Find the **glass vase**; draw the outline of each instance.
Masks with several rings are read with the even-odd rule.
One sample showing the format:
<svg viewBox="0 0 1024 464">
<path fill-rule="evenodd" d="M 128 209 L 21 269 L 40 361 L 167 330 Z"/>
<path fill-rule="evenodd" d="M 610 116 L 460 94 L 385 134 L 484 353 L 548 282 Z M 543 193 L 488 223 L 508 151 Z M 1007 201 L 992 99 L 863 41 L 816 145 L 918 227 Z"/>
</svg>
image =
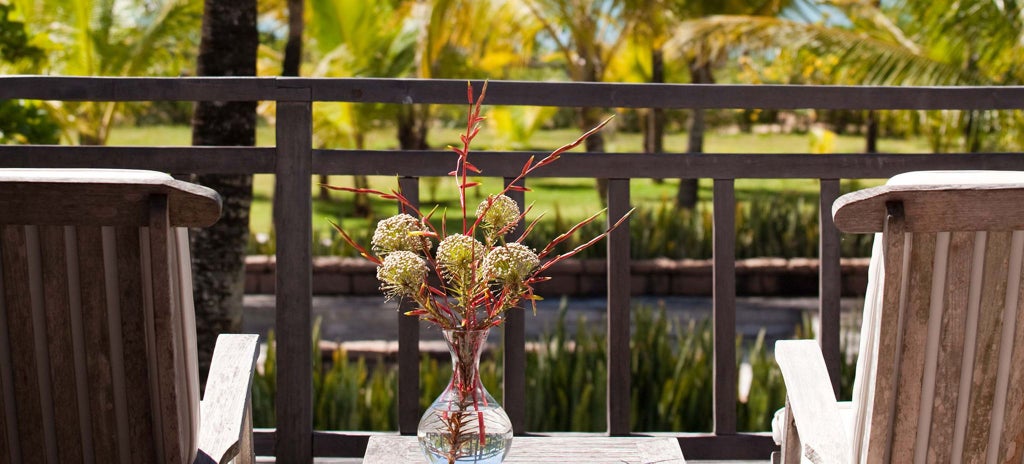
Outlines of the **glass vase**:
<svg viewBox="0 0 1024 464">
<path fill-rule="evenodd" d="M 426 411 L 419 422 L 417 433 L 421 449 L 431 464 L 481 463 L 496 464 L 504 460 L 510 448 L 513 434 L 510 420 L 500 405 L 482 385 L 479 373 L 479 361 L 489 330 L 444 330 L 444 338 L 451 354 L 452 364 L 452 377 L 445 389 Z"/>
</svg>

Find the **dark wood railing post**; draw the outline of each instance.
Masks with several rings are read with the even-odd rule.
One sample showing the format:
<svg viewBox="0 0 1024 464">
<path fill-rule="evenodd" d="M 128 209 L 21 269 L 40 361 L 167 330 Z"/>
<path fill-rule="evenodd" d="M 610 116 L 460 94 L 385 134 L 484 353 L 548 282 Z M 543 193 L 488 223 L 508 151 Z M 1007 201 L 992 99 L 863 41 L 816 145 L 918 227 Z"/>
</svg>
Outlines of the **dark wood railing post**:
<svg viewBox="0 0 1024 464">
<path fill-rule="evenodd" d="M 508 311 L 504 328 L 503 397 L 502 401 L 512 424 L 514 434 L 519 435 L 525 433 L 526 417 L 525 413 L 526 385 L 525 326 L 525 314 L 523 308 L 514 308 Z M 514 200 L 522 211 L 525 206 L 525 196 L 523 191 L 511 191 L 506 195 Z M 512 235 L 517 238 L 525 228 L 524 221 L 521 221 Z M 515 178 L 504 178 L 504 182 L 507 187 Z M 516 184 L 525 188 L 525 183 L 522 179 Z M 520 306 L 530 303 L 523 301 Z"/>
<path fill-rule="evenodd" d="M 737 375 L 736 356 L 736 314 L 735 259 L 735 219 L 736 205 L 733 179 L 715 179 L 713 187 L 713 314 L 714 336 L 714 432 L 718 435 L 736 434 Z"/>
<path fill-rule="evenodd" d="M 834 224 L 831 212 L 833 203 L 839 196 L 840 184 L 838 179 L 820 179 L 819 244 L 819 292 L 820 304 L 819 311 L 820 331 L 818 338 L 835 393 L 838 399 L 840 383 L 840 307 L 841 285 L 840 246 L 840 233 Z"/>
<path fill-rule="evenodd" d="M 608 397 L 607 401 L 608 431 L 611 436 L 628 435 L 630 431 L 631 401 L 630 393 L 631 357 L 629 342 L 630 332 L 630 306 L 631 284 L 630 261 L 630 241 L 629 224 L 627 220 L 607 237 L 607 299 L 608 313 L 607 326 L 608 342 L 607 353 Z M 607 217 L 610 226 L 630 210 L 630 194 L 629 187 L 630 179 L 609 179 L 607 196 L 608 206 Z"/>
<path fill-rule="evenodd" d="M 421 412 L 419 406 L 420 382 L 419 370 L 420 354 L 419 346 L 420 336 L 420 325 L 418 317 L 405 316 L 404 312 L 415 309 L 415 303 L 408 299 L 402 298 L 398 313 L 398 336 L 399 340 L 398 355 L 398 421 L 400 435 L 416 435 Z M 402 193 L 414 206 L 419 207 L 419 177 L 400 177 L 399 182 L 399 188 Z M 413 215 L 409 210 L 404 212 Z"/>
<path fill-rule="evenodd" d="M 310 191 L 312 170 L 312 105 L 309 101 L 278 101 L 276 134 L 277 152 L 275 167 L 275 195 L 285 207 L 273 213 L 276 235 L 276 325 L 278 358 L 276 409 L 276 459 L 278 463 L 305 464 L 312 462 L 312 429 L 313 421 L 311 329 L 312 269 L 312 200 Z"/>
</svg>

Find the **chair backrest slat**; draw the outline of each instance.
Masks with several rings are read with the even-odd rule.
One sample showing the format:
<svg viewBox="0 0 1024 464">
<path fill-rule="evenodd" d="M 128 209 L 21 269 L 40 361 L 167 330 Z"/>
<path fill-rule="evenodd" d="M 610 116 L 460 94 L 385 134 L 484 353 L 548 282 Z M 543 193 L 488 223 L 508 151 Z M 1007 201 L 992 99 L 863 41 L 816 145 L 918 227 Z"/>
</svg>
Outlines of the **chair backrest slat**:
<svg viewBox="0 0 1024 464">
<path fill-rule="evenodd" d="M 977 232 L 954 232 L 950 234 L 947 250 L 946 271 L 944 284 L 941 319 L 939 323 L 939 338 L 936 356 L 935 384 L 933 394 L 934 406 L 931 413 L 928 458 L 928 462 L 949 462 L 952 454 L 953 432 L 956 420 L 964 347 L 964 341 L 971 273 Z"/>
<path fill-rule="evenodd" d="M 29 283 L 28 257 L 25 226 L 8 225 L 0 227 L 0 235 L 3 272 L 8 332 L 7 340 L 11 366 L 4 366 L 12 370 L 13 396 L 10 400 L 14 405 L 17 417 L 14 427 L 9 427 L 13 439 L 18 441 L 22 462 L 45 462 L 47 450 L 43 432 L 42 401 L 40 387 L 32 306 L 33 302 Z"/>
<path fill-rule="evenodd" d="M 146 314 L 142 291 L 142 259 L 140 234 L 149 230 L 133 227 L 120 227 L 115 229 L 117 271 L 121 330 L 121 342 L 124 353 L 146 353 Z M 153 426 L 149 364 L 146 357 L 125 355 L 123 363 L 126 407 L 131 412 L 127 417 L 127 430 L 131 462 L 141 462 L 154 461 L 156 453 L 153 441 Z"/>
<path fill-rule="evenodd" d="M 1006 355 L 1010 357 L 1009 364 L 1014 367 L 1008 371 L 1008 383 L 1006 403 L 1003 409 L 1005 416 L 999 443 L 999 453 L 997 462 L 1024 462 L 1024 367 L 1024 334 L 1024 270 L 1022 270 L 1018 285 L 1017 300 L 1014 323 L 1015 329 L 1013 338 L 1011 343 L 1012 351 Z"/>
<path fill-rule="evenodd" d="M 1004 231 L 987 233 L 981 296 L 978 317 L 969 404 L 963 455 L 974 459 L 983 460 L 989 443 L 989 431 L 995 391 L 996 369 L 999 354 L 1000 338 L 1006 296 L 1011 234 Z"/>
<path fill-rule="evenodd" d="M 870 422 L 867 429 L 867 462 L 888 462 L 894 412 L 896 376 L 891 366 L 897 358 L 898 339 L 896 330 L 899 326 L 899 311 L 874 311 L 871 317 L 877 343 L 873 350 L 871 374 L 876 385 L 884 385 L 886 388 L 874 388 L 868 400 L 870 414 L 868 418 Z M 888 215 L 885 222 L 883 254 L 884 268 L 881 299 L 883 308 L 898 308 L 901 300 L 901 288 L 903 280 L 905 238 L 903 210 L 893 210 Z"/>
<path fill-rule="evenodd" d="M 909 266 L 905 271 L 907 291 L 903 296 L 900 325 L 902 331 L 899 335 L 898 381 L 893 428 L 891 459 L 896 462 L 912 462 L 917 438 L 917 426 L 921 408 L 920 400 L 925 367 L 924 362 L 932 293 L 933 269 L 936 247 L 936 235 L 931 233 L 912 233 L 911 240 Z"/>
<path fill-rule="evenodd" d="M 112 367 L 109 350 L 110 342 L 109 320 L 107 307 L 106 282 L 103 266 L 103 249 L 96 245 L 102 243 L 102 232 L 100 227 L 87 227 L 78 227 L 76 232 L 78 256 L 82 322 L 86 356 L 86 368 L 89 392 L 89 412 L 91 420 L 93 456 L 97 462 L 120 462 L 116 440 L 117 437 Z"/>
<path fill-rule="evenodd" d="M 82 442 L 75 348 L 73 342 L 71 309 L 69 293 L 67 249 L 64 226 L 38 226 L 38 238 L 45 311 L 47 345 L 48 349 L 56 441 L 59 445 L 57 451 L 59 462 L 82 462 L 84 458 Z"/>
</svg>

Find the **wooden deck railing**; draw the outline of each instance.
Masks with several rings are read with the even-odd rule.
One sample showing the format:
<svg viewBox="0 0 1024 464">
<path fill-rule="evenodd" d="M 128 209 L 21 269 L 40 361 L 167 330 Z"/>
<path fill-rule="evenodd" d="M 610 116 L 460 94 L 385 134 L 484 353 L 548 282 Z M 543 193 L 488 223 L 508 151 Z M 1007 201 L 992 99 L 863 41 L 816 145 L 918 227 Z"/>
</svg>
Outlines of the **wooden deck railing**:
<svg viewBox="0 0 1024 464">
<path fill-rule="evenodd" d="M 260 453 L 275 454 L 281 463 L 309 463 L 312 456 L 359 456 L 365 450 L 367 433 L 313 431 L 310 341 L 311 333 L 311 210 L 310 179 L 313 174 L 399 175 L 401 187 L 413 200 L 418 199 L 418 177 L 446 175 L 452 165 L 450 152 L 319 150 L 312 148 L 312 103 L 327 101 L 395 103 L 465 104 L 465 81 L 380 79 L 232 78 L 117 78 L 0 76 L 0 99 L 119 101 L 151 101 L 270 100 L 277 104 L 276 147 L 168 147 L 0 146 L 0 167 L 94 167 L 151 169 L 174 173 L 275 173 L 278 199 L 290 207 L 276 212 L 278 373 L 277 430 L 259 432 L 257 440 Z M 630 178 L 714 178 L 714 433 L 678 435 L 687 458 L 766 458 L 774 445 L 766 434 L 736 433 L 737 369 L 735 361 L 735 180 L 743 178 L 804 178 L 820 180 L 821 229 L 820 252 L 820 341 L 835 385 L 839 362 L 839 236 L 830 219 L 831 204 L 838 195 L 840 178 L 885 178 L 901 172 L 925 169 L 1024 169 L 1022 153 L 924 154 L 660 154 L 572 153 L 536 176 L 608 178 L 609 217 L 618 217 L 630 207 Z M 487 104 L 593 107 L 787 109 L 958 109 L 963 110 L 1024 109 L 1024 87 L 949 88 L 611 84 L 599 83 L 548 83 L 491 81 Z M 608 434 L 630 435 L 629 334 L 629 236 L 621 232 L 608 239 Z M 512 313 L 505 328 L 504 399 L 516 433 L 525 433 L 525 392 L 524 314 L 521 310 Z M 399 432 L 414 434 L 418 419 L 418 324 L 415 319 L 399 317 Z M 477 153 L 474 163 L 489 176 L 515 178 L 529 153 Z"/>
</svg>

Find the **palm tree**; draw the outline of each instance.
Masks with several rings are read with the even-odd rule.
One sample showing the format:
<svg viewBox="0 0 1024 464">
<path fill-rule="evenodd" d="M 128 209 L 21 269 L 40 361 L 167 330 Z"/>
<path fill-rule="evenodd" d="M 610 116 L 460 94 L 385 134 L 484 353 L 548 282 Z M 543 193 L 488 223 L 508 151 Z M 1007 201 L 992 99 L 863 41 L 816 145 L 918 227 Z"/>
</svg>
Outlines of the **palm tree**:
<svg viewBox="0 0 1024 464">
<path fill-rule="evenodd" d="M 571 79 L 575 81 L 599 82 L 605 80 L 610 63 L 625 43 L 634 24 L 633 17 L 626 13 L 626 4 L 620 0 L 523 0 L 536 20 L 541 24 L 543 35 L 554 44 L 555 53 L 559 56 Z M 601 123 L 601 108 L 580 108 L 580 128 L 586 130 Z M 605 152 L 603 135 L 599 132 L 587 138 L 585 145 L 588 152 Z M 601 201 L 606 201 L 607 180 L 598 179 L 598 190 Z"/>
<path fill-rule="evenodd" d="M 992 2 L 979 0 L 955 2 L 951 0 L 897 2 L 885 5 L 875 2 L 847 0 L 837 0 L 824 3 L 842 14 L 843 21 L 806 20 L 759 16 L 715 16 L 686 23 L 680 29 L 679 44 L 705 43 L 716 57 L 745 50 L 754 53 L 770 52 L 795 62 L 801 71 L 793 73 L 802 81 L 843 84 L 906 85 L 1010 85 L 1024 83 L 1024 72 L 1021 67 L 1024 35 L 1023 6 L 1015 2 Z M 981 149 L 983 142 L 998 143 L 995 136 L 1001 118 L 1020 116 L 1006 113 L 946 112 L 928 113 L 925 127 L 934 125 L 943 129 L 933 132 L 933 147 L 939 152 L 950 144 L 938 134 L 963 133 L 967 150 Z"/>
<path fill-rule="evenodd" d="M 47 60 L 38 72 L 55 74 L 99 76 L 179 75 L 188 67 L 195 52 L 197 35 L 193 33 L 201 16 L 201 3 L 196 0 L 158 0 L 146 2 L 120 2 L 113 0 L 11 0 L 28 24 L 31 34 L 44 36 Z M 105 144 L 121 105 L 114 102 L 64 102 L 47 104 L 49 110 L 62 125 L 64 138 L 70 141 L 77 139 L 81 144 Z"/>
<path fill-rule="evenodd" d="M 224 203 L 221 219 L 211 227 L 195 231 L 190 238 L 193 252 L 194 295 L 200 367 L 204 379 L 208 368 L 217 335 L 224 332 L 237 332 L 240 328 L 244 287 L 244 261 L 249 233 L 249 208 L 252 197 L 252 175 L 209 174 L 197 176 L 196 181 L 219 192 Z M 204 76 L 238 76 L 255 75 L 258 40 L 256 0 L 205 0 L 202 34 L 197 62 L 197 74 Z M 255 145 L 256 102 L 198 102 L 193 118 L 193 145 Z"/>
<path fill-rule="evenodd" d="M 776 15 L 791 0 L 762 0 L 758 1 L 726 0 L 674 1 L 656 2 L 656 0 L 646 0 L 646 3 L 661 3 L 655 7 L 668 7 L 673 11 L 674 17 L 683 20 L 706 17 L 713 14 Z M 690 82 L 696 84 L 712 84 L 716 82 L 713 71 L 714 67 L 724 59 L 724 55 L 718 55 L 704 43 L 699 40 L 693 40 L 681 42 L 672 38 L 678 31 L 679 23 L 660 25 L 656 36 L 659 40 L 672 41 L 673 45 L 669 49 L 674 51 L 672 59 L 685 63 L 690 75 Z M 692 111 L 688 133 L 687 153 L 703 153 L 703 146 L 705 129 L 704 110 L 696 109 Z M 697 204 L 698 179 L 680 179 L 675 202 L 678 208 L 691 209 Z M 649 18 L 642 21 L 646 24 L 652 22 Z"/>
</svg>

